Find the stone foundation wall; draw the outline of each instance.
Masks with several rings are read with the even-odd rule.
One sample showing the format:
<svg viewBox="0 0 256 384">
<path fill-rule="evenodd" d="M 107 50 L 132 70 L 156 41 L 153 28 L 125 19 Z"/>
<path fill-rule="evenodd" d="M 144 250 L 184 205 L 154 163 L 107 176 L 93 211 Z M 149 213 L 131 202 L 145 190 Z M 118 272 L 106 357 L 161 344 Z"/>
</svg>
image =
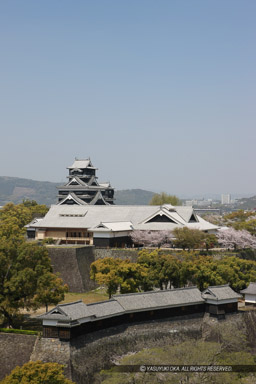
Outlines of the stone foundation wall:
<svg viewBox="0 0 256 384">
<path fill-rule="evenodd" d="M 256 334 L 256 316 L 255 312 L 241 313 L 227 315 L 225 320 L 219 321 L 207 314 L 203 316 L 195 315 L 132 324 L 125 324 L 77 337 L 68 342 L 61 341 L 57 339 L 49 339 L 26 335 L 0 334 L 0 379 L 10 373 L 12 369 L 18 365 L 22 365 L 30 360 L 33 361 L 40 360 L 44 362 L 56 362 L 65 365 L 65 375 L 77 384 L 99 384 L 101 380 L 99 375 L 100 369 L 108 369 L 115 360 L 119 357 L 128 353 L 140 351 L 144 348 L 164 347 L 177 344 L 189 339 L 200 339 L 212 341 L 216 341 L 216 330 L 220 324 L 225 325 L 230 329 L 241 329 L 245 336 Z M 252 348 L 256 347 L 256 341 L 252 340 Z"/>
<path fill-rule="evenodd" d="M 70 352 L 70 343 L 61 341 L 59 339 L 51 338 L 37 338 L 33 351 L 30 357 L 30 361 L 35 361 L 39 360 L 45 362 L 55 362 L 61 364 L 65 366 L 64 372 L 66 377 L 71 378 Z"/>
</svg>

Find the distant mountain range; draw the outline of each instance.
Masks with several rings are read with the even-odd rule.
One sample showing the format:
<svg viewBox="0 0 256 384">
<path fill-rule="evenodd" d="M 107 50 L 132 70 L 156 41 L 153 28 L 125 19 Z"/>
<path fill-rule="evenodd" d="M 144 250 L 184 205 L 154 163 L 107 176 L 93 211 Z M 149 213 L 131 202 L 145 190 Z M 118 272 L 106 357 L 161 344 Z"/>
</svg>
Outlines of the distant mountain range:
<svg viewBox="0 0 256 384">
<path fill-rule="evenodd" d="M 0 176 L 0 206 L 4 205 L 9 202 L 12 202 L 16 204 L 21 203 L 25 199 L 34 200 L 41 204 L 45 204 L 48 206 L 57 202 L 57 186 L 64 184 L 60 182 L 56 183 L 43 181 L 38 181 L 27 179 L 12 177 Z M 132 189 L 130 190 L 115 190 L 115 204 L 119 205 L 141 205 L 148 204 L 155 192 L 152 192 L 140 189 Z"/>
<path fill-rule="evenodd" d="M 62 182 L 57 183 L 44 181 L 38 181 L 14 177 L 0 176 L 0 206 L 4 205 L 9 202 L 12 202 L 16 204 L 20 203 L 25 199 L 34 200 L 41 204 L 45 204 L 48 206 L 57 202 L 57 186 L 62 185 Z M 147 205 L 152 198 L 155 192 L 139 189 L 131 189 L 127 190 L 115 190 L 115 204 L 120 205 Z M 244 197 L 238 200 L 237 209 L 256 209 L 256 196 L 248 197 Z"/>
</svg>

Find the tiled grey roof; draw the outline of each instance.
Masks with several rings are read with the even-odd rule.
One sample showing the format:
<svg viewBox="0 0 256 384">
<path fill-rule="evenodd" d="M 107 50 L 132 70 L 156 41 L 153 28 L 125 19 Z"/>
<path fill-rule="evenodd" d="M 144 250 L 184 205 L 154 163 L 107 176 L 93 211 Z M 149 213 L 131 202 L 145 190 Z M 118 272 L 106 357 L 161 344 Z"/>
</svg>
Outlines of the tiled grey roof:
<svg viewBox="0 0 256 384">
<path fill-rule="evenodd" d="M 116 300 L 112 299 L 111 300 L 100 302 L 92 303 L 87 305 L 87 306 L 93 315 L 95 315 L 97 319 L 98 318 L 112 316 L 112 315 L 124 313 L 124 309 Z"/>
<path fill-rule="evenodd" d="M 158 211 L 161 207 L 157 206 L 135 206 L 101 205 L 90 205 L 86 205 L 87 213 L 84 217 L 70 217 L 71 214 L 75 215 L 80 213 L 80 210 L 83 210 L 85 206 L 73 205 L 72 206 L 66 205 L 52 205 L 45 217 L 41 222 L 34 224 L 34 227 L 49 228 L 95 228 L 102 222 L 131 222 L 135 229 L 143 229 L 143 224 L 139 224 Z M 177 225 L 172 223 L 154 223 L 145 224 L 144 229 L 160 230 L 163 229 L 171 230 Z M 195 225 L 203 227 L 200 229 L 218 228 L 202 219 Z M 175 207 L 175 217 L 181 208 L 183 212 L 188 208 L 186 207 Z M 194 224 L 183 223 L 189 227 L 194 227 Z M 64 217 L 63 214 L 68 214 L 68 217 Z M 189 206 L 188 209 L 191 213 L 191 209 Z M 169 216 L 173 213 L 169 212 Z"/>
<path fill-rule="evenodd" d="M 87 305 L 85 304 L 81 301 L 82 300 L 76 302 L 65 304 L 61 304 L 54 308 L 46 314 L 39 316 L 39 317 L 43 319 L 72 320 L 77 320 L 79 319 L 93 316 L 93 315 Z M 55 313 L 53 312 L 60 312 L 60 314 Z"/>
<path fill-rule="evenodd" d="M 256 294 L 256 284 L 255 282 L 251 282 L 247 288 L 243 290 L 240 291 L 240 293 L 255 294 Z"/>
<path fill-rule="evenodd" d="M 222 300 L 233 299 L 237 299 L 241 297 L 241 295 L 237 293 L 228 285 L 222 285 L 220 286 L 210 286 L 205 290 L 202 292 L 202 296 L 204 299 L 217 300 L 215 301 Z"/>
<path fill-rule="evenodd" d="M 88 167 L 89 168 L 90 168 L 97 169 L 95 168 L 94 168 L 90 160 L 91 159 L 86 159 L 80 160 L 76 159 L 72 165 L 73 166 L 68 167 L 68 169 L 84 169 Z"/>
<path fill-rule="evenodd" d="M 179 306 L 200 303 L 205 303 L 198 288 L 194 287 L 190 287 L 188 288 L 182 288 L 170 290 L 157 291 L 153 291 L 140 293 L 119 295 L 115 295 L 114 299 L 118 301 L 126 311 L 142 310 L 166 307 Z"/>
<path fill-rule="evenodd" d="M 187 222 L 188 222 L 193 212 L 193 208 L 191 207 L 186 207 L 181 206 L 180 208 L 179 206 L 178 212 L 179 216 L 181 216 L 184 221 Z"/>
<path fill-rule="evenodd" d="M 73 320 L 85 317 L 92 316 L 92 314 L 90 310 L 89 311 L 88 306 L 81 301 L 75 303 L 65 304 L 59 305 L 59 306 L 63 312 L 64 312 Z"/>
<path fill-rule="evenodd" d="M 216 300 L 226 300 L 237 299 L 242 296 L 235 292 L 227 285 L 220 286 L 208 287 L 202 294 L 197 287 L 191 287 L 168 290 L 116 295 L 111 299 L 106 301 L 88 304 L 86 305 L 81 301 L 65 304 L 58 305 L 46 314 L 39 316 L 42 320 L 56 320 L 60 323 L 70 323 L 71 327 L 75 321 L 79 322 L 88 321 L 94 321 L 98 319 L 118 315 L 125 313 L 160 309 L 164 308 L 179 307 L 189 305 L 203 304 L 207 299 Z"/>
</svg>

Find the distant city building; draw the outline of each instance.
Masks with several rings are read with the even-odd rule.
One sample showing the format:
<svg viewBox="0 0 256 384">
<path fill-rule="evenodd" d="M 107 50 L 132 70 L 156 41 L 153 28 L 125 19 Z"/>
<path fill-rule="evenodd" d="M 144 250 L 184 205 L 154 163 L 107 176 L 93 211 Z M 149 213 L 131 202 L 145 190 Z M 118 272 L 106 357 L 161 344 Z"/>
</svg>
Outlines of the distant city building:
<svg viewBox="0 0 256 384">
<path fill-rule="evenodd" d="M 211 206 L 213 202 L 212 199 L 202 200 L 198 200 L 192 199 L 194 200 L 186 200 L 185 202 L 185 206 L 190 206 L 195 207 L 193 206 L 205 207 L 209 207 Z"/>
<path fill-rule="evenodd" d="M 221 204 L 225 205 L 226 204 L 231 204 L 231 195 L 229 194 L 222 194 L 221 197 Z"/>
<path fill-rule="evenodd" d="M 185 206 L 192 206 L 197 205 L 197 202 L 199 201 L 195 200 L 186 200 L 185 202 Z"/>
<path fill-rule="evenodd" d="M 69 179 L 67 184 L 58 187 L 58 204 L 61 205 L 105 205 L 114 204 L 114 190 L 111 186 L 109 182 L 103 183 L 98 183 L 96 173 L 97 168 L 92 165 L 90 158 L 89 159 L 81 160 L 76 159 L 73 164 L 73 165 L 67 168 L 69 171 L 68 179 Z"/>
</svg>

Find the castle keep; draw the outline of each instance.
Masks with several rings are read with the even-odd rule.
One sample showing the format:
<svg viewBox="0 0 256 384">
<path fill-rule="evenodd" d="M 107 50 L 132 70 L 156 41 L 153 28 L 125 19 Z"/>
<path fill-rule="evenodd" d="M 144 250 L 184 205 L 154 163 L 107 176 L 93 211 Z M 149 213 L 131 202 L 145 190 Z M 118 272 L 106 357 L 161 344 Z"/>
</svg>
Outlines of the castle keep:
<svg viewBox="0 0 256 384">
<path fill-rule="evenodd" d="M 58 201 L 59 205 L 67 204 L 68 205 L 108 205 L 114 203 L 114 190 L 111 186 L 109 182 L 104 183 L 100 183 L 97 181 L 96 170 L 98 169 L 93 166 L 91 161 L 89 157 L 89 159 L 81 160 L 76 159 L 71 166 L 67 168 L 69 171 L 68 180 L 67 184 L 58 187 Z"/>
<path fill-rule="evenodd" d="M 27 226 L 28 237 L 40 240 L 51 238 L 59 245 L 64 244 L 73 244 L 94 245 L 100 247 L 123 247 L 132 245 L 131 234 L 134 230 L 147 231 L 166 231 L 171 232 L 176 228 L 188 227 L 210 233 L 216 233 L 218 227 L 206 221 L 196 214 L 192 207 L 165 205 L 160 206 L 142 205 L 114 205 L 114 190 L 109 183 L 98 183 L 96 175 L 96 169 L 89 158 L 85 160 L 75 160 L 73 165 L 69 167 L 68 183 L 58 188 L 58 203 L 51 206 L 49 211 L 43 219 L 36 219 Z"/>
</svg>

